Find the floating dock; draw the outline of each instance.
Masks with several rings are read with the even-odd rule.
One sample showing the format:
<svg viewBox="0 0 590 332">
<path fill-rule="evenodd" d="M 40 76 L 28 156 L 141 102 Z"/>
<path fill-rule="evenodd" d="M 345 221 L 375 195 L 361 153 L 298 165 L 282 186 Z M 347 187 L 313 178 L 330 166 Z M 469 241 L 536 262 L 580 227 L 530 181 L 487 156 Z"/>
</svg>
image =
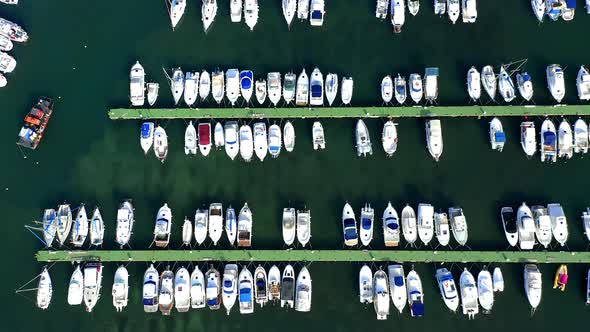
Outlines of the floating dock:
<svg viewBox="0 0 590 332">
<path fill-rule="evenodd" d="M 125 109 L 121 108 L 111 109 L 108 113 L 109 119 L 114 120 L 183 119 L 244 119 L 249 118 L 253 119 L 262 118 L 266 119 L 277 118 L 377 118 L 404 117 L 472 117 L 505 116 L 590 116 L 590 105 L 518 106 L 514 105 L 474 106 L 417 106 L 397 107 L 393 106 L 375 107 L 321 107 L 317 108 L 301 107 L 279 108 L 193 108 L 148 109 L 136 108 Z"/>
<path fill-rule="evenodd" d="M 372 261 L 417 263 L 444 262 L 466 262 L 493 263 L 590 263 L 590 252 L 572 252 L 524 251 L 462 251 L 458 250 L 450 251 L 422 250 L 280 250 L 186 250 L 105 250 L 83 251 L 56 251 L 46 250 L 38 251 L 36 257 L 39 262 L 65 262 L 88 261 L 115 262 L 164 262 L 187 261 L 220 261 L 243 262 L 255 261 L 282 262 L 292 261 L 303 262 L 368 262 Z"/>
</svg>

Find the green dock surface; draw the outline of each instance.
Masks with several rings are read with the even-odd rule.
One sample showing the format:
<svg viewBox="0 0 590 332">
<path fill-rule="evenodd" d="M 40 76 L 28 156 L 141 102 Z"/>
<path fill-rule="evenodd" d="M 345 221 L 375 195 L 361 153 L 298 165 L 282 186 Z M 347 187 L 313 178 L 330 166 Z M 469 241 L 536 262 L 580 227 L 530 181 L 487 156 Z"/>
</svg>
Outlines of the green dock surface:
<svg viewBox="0 0 590 332">
<path fill-rule="evenodd" d="M 84 251 L 57 251 L 43 250 L 38 252 L 36 257 L 39 262 L 63 262 L 86 261 L 119 262 L 161 262 L 184 261 L 234 261 L 238 262 L 255 261 L 347 262 L 391 261 L 404 262 L 443 262 L 522 263 L 530 262 L 537 263 L 590 263 L 590 252 L 501 251 L 444 251 L 422 250 L 397 250 L 390 250 L 106 250 Z"/>
<path fill-rule="evenodd" d="M 333 118 L 408 117 L 470 117 L 493 116 L 529 116 L 590 115 L 590 105 L 523 106 L 510 105 L 502 106 L 477 106 L 437 106 L 425 107 L 421 106 L 409 107 L 390 106 L 384 107 L 325 107 L 315 108 L 301 107 L 279 108 L 198 108 L 142 109 L 138 108 L 130 109 L 117 108 L 109 110 L 108 115 L 111 120 L 154 119 L 208 119 L 213 118 L 222 119 L 261 118 Z"/>
</svg>

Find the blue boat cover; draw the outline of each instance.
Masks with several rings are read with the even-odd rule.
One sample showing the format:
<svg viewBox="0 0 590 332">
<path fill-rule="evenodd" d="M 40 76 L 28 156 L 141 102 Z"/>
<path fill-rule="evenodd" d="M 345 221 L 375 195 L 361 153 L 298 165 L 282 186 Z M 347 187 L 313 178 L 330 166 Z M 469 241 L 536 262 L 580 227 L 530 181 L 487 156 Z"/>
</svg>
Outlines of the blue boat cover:
<svg viewBox="0 0 590 332">
<path fill-rule="evenodd" d="M 155 299 L 153 298 L 143 298 L 143 302 L 142 300 L 143 305 L 145 305 L 150 306 L 155 305 Z"/>
<path fill-rule="evenodd" d="M 420 317 L 424 315 L 424 304 L 419 302 L 414 302 L 411 308 L 412 310 L 412 316 L 416 317 Z"/>
<path fill-rule="evenodd" d="M 270 146 L 269 149 L 271 153 L 274 153 L 279 152 L 280 148 L 281 147 L 275 146 Z"/>
<path fill-rule="evenodd" d="M 317 98 L 321 97 L 322 95 L 322 89 L 321 85 L 317 84 L 311 86 L 311 93 L 312 97 Z"/>
<path fill-rule="evenodd" d="M 577 4 L 577 0 L 566 0 L 567 8 L 576 8 Z"/>
<path fill-rule="evenodd" d="M 224 287 L 231 288 L 232 286 L 232 282 L 229 280 L 225 280 L 224 283 Z"/>
<path fill-rule="evenodd" d="M 252 77 L 251 79 L 250 75 L 243 75 L 246 73 L 242 73 L 240 74 L 241 78 L 241 88 L 244 89 L 250 89 L 252 86 Z"/>
<path fill-rule="evenodd" d="M 322 18 L 322 14 L 321 11 L 317 10 L 316 10 L 312 11 L 312 13 L 311 18 L 314 19 L 318 19 L 318 20 Z"/>
<path fill-rule="evenodd" d="M 219 304 L 218 299 L 216 298 L 212 298 L 214 299 L 209 299 L 207 300 L 207 304 L 210 306 L 215 306 Z"/>
<path fill-rule="evenodd" d="M 343 225 L 344 223 L 344 228 L 347 228 L 351 227 L 355 228 L 355 223 L 354 219 L 350 218 L 348 218 L 344 220 Z"/>
<path fill-rule="evenodd" d="M 344 234 L 345 232 L 344 236 L 345 240 L 347 240 L 356 239 L 358 236 L 355 228 L 347 228 L 349 229 L 345 229 Z"/>
<path fill-rule="evenodd" d="M 522 75 L 523 80 L 526 81 L 530 81 L 532 80 L 531 76 L 527 73 L 526 73 Z"/>
<path fill-rule="evenodd" d="M 554 145 L 556 140 L 555 141 L 556 136 L 555 133 L 551 132 L 545 132 L 544 135 L 544 144 L 547 145 Z"/>
<path fill-rule="evenodd" d="M 506 137 L 504 132 L 496 132 L 494 136 L 495 136 L 495 141 L 498 142 L 504 142 L 506 141 Z"/>
<path fill-rule="evenodd" d="M 149 137 L 151 125 L 150 123 L 143 123 L 141 129 L 141 135 L 144 139 L 145 138 Z"/>
<path fill-rule="evenodd" d="M 446 274 L 441 277 L 441 281 L 453 280 L 453 278 L 451 274 L 449 273 L 450 274 Z"/>
<path fill-rule="evenodd" d="M 370 219 L 368 218 L 363 218 L 361 222 L 362 228 L 367 230 L 371 228 L 372 223 Z"/>
<path fill-rule="evenodd" d="M 252 295 L 250 289 L 246 288 L 242 288 L 241 290 L 240 288 L 240 294 L 239 301 L 249 303 L 247 302 L 252 302 Z"/>
<path fill-rule="evenodd" d="M 403 286 L 404 284 L 404 280 L 402 276 L 395 276 L 394 279 L 394 285 L 397 286 Z"/>
<path fill-rule="evenodd" d="M 387 228 L 388 228 L 392 230 L 397 230 L 399 227 L 400 226 L 396 223 L 389 223 L 387 224 Z M 387 221 L 391 219 L 395 219 L 396 218 L 390 218 L 390 219 L 386 219 L 386 221 Z"/>
</svg>

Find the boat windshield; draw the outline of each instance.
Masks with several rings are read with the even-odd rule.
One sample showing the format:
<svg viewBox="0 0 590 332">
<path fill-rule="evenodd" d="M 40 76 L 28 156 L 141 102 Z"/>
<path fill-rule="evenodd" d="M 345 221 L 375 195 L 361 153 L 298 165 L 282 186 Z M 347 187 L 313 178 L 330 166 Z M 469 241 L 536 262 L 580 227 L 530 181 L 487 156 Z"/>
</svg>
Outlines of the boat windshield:
<svg viewBox="0 0 590 332">
<path fill-rule="evenodd" d="M 312 85 L 311 89 L 311 93 L 312 97 L 317 98 L 321 97 L 322 93 L 322 89 L 321 85 L 317 84 L 316 85 Z"/>
<path fill-rule="evenodd" d="M 368 230 L 372 228 L 372 220 L 369 218 L 362 218 L 361 224 L 363 229 Z"/>
<path fill-rule="evenodd" d="M 356 224 L 355 220 L 351 218 L 348 218 L 343 221 L 343 223 L 345 228 L 356 228 Z"/>
</svg>

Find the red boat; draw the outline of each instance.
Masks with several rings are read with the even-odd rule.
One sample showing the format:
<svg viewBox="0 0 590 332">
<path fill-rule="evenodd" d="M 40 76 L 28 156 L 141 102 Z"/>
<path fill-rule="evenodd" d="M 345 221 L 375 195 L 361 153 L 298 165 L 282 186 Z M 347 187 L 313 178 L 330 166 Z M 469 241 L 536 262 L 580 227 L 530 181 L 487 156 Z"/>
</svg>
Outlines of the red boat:
<svg viewBox="0 0 590 332">
<path fill-rule="evenodd" d="M 26 116 L 24 120 L 24 124 L 19 133 L 17 143 L 19 145 L 31 149 L 36 149 L 42 138 L 53 111 L 53 101 L 50 99 L 42 96 Z"/>
<path fill-rule="evenodd" d="M 211 124 L 209 123 L 199 123 L 198 128 L 198 141 L 199 149 L 201 153 L 203 156 L 207 156 L 209 153 L 211 149 Z"/>
</svg>

